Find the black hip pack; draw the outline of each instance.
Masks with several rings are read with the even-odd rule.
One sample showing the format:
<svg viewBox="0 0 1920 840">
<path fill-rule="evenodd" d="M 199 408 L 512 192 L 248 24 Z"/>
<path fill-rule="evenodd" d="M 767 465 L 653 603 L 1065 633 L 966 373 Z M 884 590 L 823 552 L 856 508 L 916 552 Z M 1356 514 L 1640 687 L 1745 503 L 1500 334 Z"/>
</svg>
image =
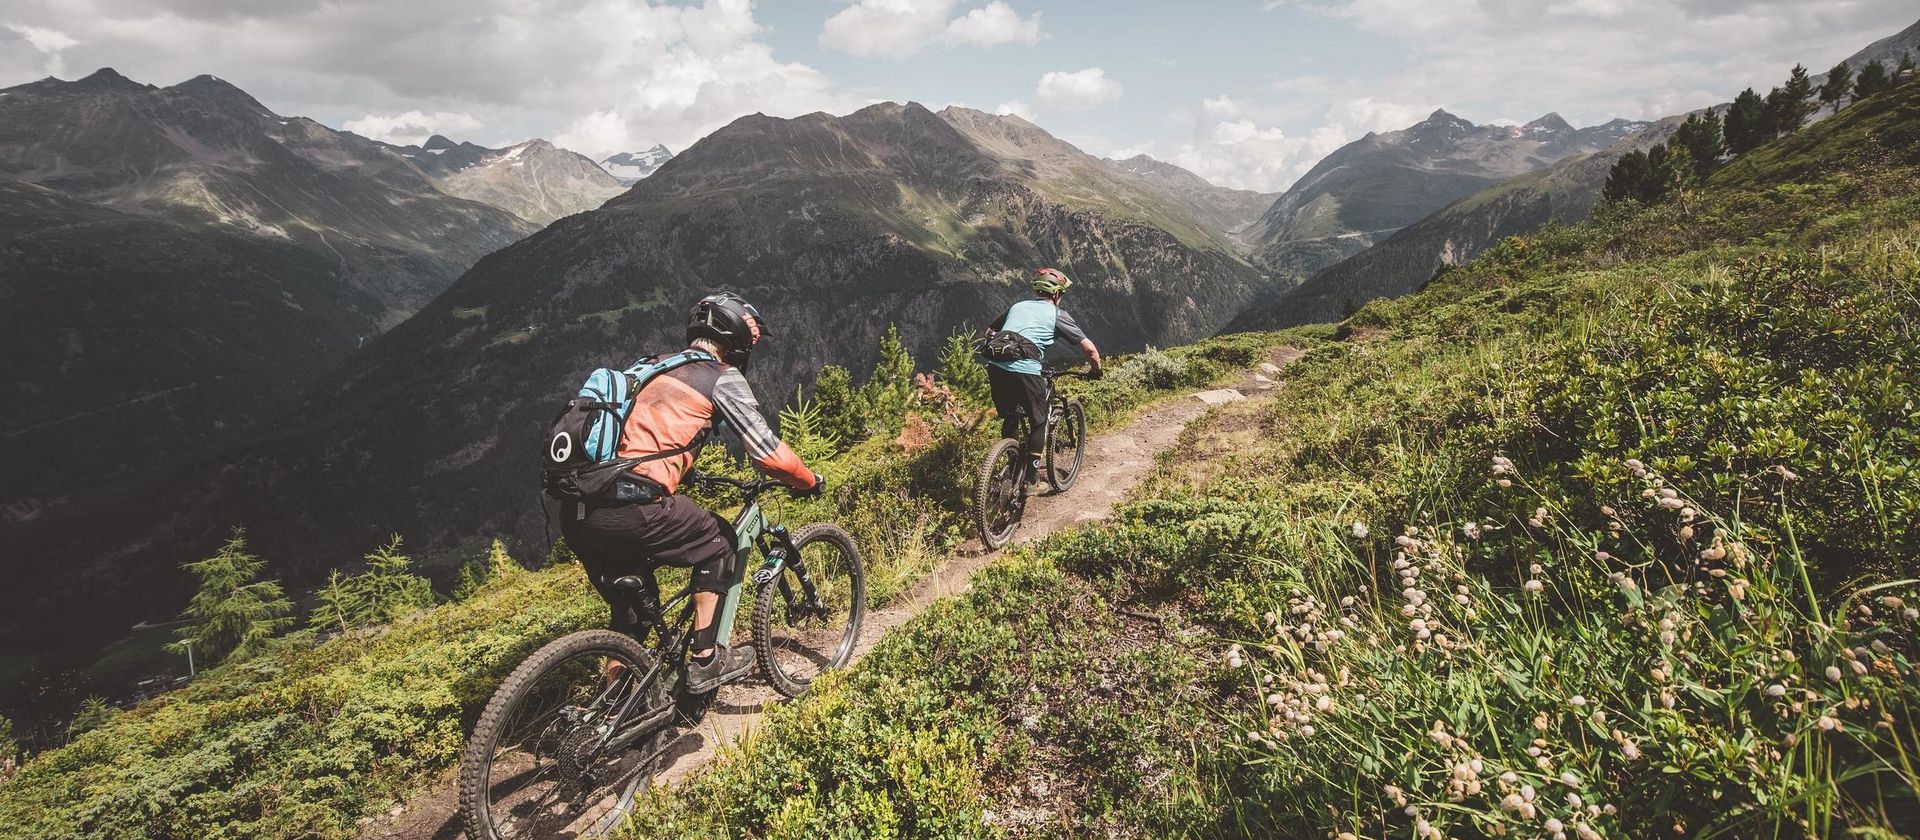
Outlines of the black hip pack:
<svg viewBox="0 0 1920 840">
<path fill-rule="evenodd" d="M 1019 332 L 1011 330 L 997 330 L 991 332 L 981 341 L 976 350 L 977 354 L 987 360 L 1001 362 L 1010 362 L 1041 359 L 1043 354 L 1037 344 Z"/>
</svg>

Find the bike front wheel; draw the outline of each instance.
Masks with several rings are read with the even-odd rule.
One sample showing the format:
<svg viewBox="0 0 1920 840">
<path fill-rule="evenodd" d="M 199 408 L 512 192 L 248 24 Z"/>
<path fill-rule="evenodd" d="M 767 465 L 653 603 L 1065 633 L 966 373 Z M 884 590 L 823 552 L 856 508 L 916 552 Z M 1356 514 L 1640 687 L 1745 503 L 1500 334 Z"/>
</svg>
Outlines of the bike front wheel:
<svg viewBox="0 0 1920 840">
<path fill-rule="evenodd" d="M 1008 542 L 1018 525 L 1023 512 L 1024 502 L 1023 471 L 1027 469 L 1021 443 L 1012 439 L 1002 439 L 995 444 L 981 465 L 975 486 L 974 517 L 983 543 L 988 550 L 998 550 Z"/>
<path fill-rule="evenodd" d="M 476 724 L 462 759 L 459 783 L 460 802 L 470 840 L 514 840 L 560 836 L 591 837 L 605 835 L 623 820 L 636 792 L 651 781 L 661 729 L 673 718 L 674 704 L 664 687 L 665 669 L 654 669 L 655 655 L 627 636 L 606 629 L 574 633 L 546 645 L 520 664 L 493 695 Z"/>
<path fill-rule="evenodd" d="M 1059 419 L 1050 432 L 1046 463 L 1049 475 L 1049 482 L 1055 492 L 1067 490 L 1079 476 L 1084 461 L 1086 442 L 1086 428 L 1084 410 L 1076 400 L 1069 399 L 1064 402 Z"/>
<path fill-rule="evenodd" d="M 866 591 L 863 562 L 853 538 L 839 527 L 818 522 L 798 529 L 792 539 L 796 554 L 788 558 L 778 574 L 758 585 L 753 620 L 756 653 L 761 671 L 778 692 L 790 698 L 800 696 L 817 676 L 845 665 L 851 658 L 864 615 Z"/>
</svg>

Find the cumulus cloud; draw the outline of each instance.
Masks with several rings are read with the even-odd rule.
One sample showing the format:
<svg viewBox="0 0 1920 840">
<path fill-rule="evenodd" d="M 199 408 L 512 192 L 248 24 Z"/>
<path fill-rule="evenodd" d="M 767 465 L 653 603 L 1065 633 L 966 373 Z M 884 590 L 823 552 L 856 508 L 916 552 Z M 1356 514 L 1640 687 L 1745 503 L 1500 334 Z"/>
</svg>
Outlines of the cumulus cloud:
<svg viewBox="0 0 1920 840">
<path fill-rule="evenodd" d="M 78 42 L 61 53 L 69 67 L 113 66 L 137 80 L 167 85 L 209 71 L 242 86 L 278 111 L 358 123 L 372 131 L 402 132 L 407 115 L 465 114 L 485 125 L 494 142 L 556 131 L 599 145 L 576 149 L 591 156 L 646 148 L 658 142 L 678 149 L 742 114 L 761 112 L 783 116 L 859 105 L 812 66 L 778 60 L 762 37 L 750 0 L 708 0 L 695 4 L 626 0 L 333 0 L 325 3 L 241 0 L 19 0 L 8 5 L 8 25 L 59 31 Z M 33 78 L 0 58 L 1 86 Z M 0 57 L 18 52 L 0 42 Z M 423 118 L 412 129 L 437 128 Z"/>
<path fill-rule="evenodd" d="M 1480 117 L 1558 111 L 1575 124 L 1591 124 L 1615 117 L 1652 119 L 1728 100 L 1742 87 L 1778 85 L 1793 64 L 1803 62 L 1817 71 L 1913 21 L 1912 0 L 1856 0 L 1811 4 L 1794 0 L 1561 0 L 1550 3 L 1483 2 L 1479 0 L 1279 0 L 1271 4 L 1350 23 L 1357 29 L 1395 41 L 1404 49 L 1404 67 L 1375 86 L 1402 100 L 1462 101 L 1463 110 Z"/>
<path fill-rule="evenodd" d="M 59 30 L 14 23 L 0 24 L 0 73 L 25 78 L 62 75 L 65 71 L 62 52 L 78 44 L 76 39 Z"/>
<path fill-rule="evenodd" d="M 482 123 L 472 115 L 458 112 L 443 112 L 425 113 L 415 110 L 394 114 L 371 114 L 343 123 L 342 128 L 368 138 L 403 145 L 419 145 L 434 134 L 468 138 L 481 129 Z"/>
<path fill-rule="evenodd" d="M 830 17 L 824 24 L 820 37 L 821 46 L 858 56 L 905 59 L 932 45 L 992 46 L 1017 42 L 1033 45 L 1042 38 L 1040 13 L 1024 17 L 1003 0 L 996 0 L 955 17 L 956 0 L 860 0 Z"/>
<path fill-rule="evenodd" d="M 1069 73 L 1058 71 L 1045 73 L 1036 87 L 1036 99 L 1041 104 L 1063 110 L 1086 110 L 1116 101 L 1122 97 L 1123 87 L 1119 82 L 1107 77 L 1101 68 L 1095 67 Z"/>
<path fill-rule="evenodd" d="M 1593 125 L 1616 117 L 1654 119 L 1729 100 L 1742 87 L 1778 84 L 1797 61 L 1819 70 L 1912 20 L 1911 0 L 1863 0 L 1818 4 L 1779 0 L 1566 0 L 1537 4 L 1475 0 L 1276 0 L 1267 4 L 1340 21 L 1399 46 L 1399 66 L 1360 80 L 1322 75 L 1279 79 L 1262 89 L 1212 97 L 1180 111 L 1172 140 L 1155 143 L 1156 153 L 1222 185 L 1272 191 L 1286 188 L 1328 153 L 1366 133 L 1404 128 L 1441 106 L 1477 122 L 1523 122 L 1554 110 L 1576 125 Z"/>
<path fill-rule="evenodd" d="M 1031 108 L 1023 101 L 1016 99 L 1001 104 L 994 110 L 997 115 L 1010 115 L 1017 116 L 1030 122 L 1035 121 L 1035 115 Z"/>
<path fill-rule="evenodd" d="M 948 23 L 946 33 L 949 38 L 958 43 L 980 46 L 990 46 L 1017 42 L 1029 45 L 1037 44 L 1042 39 L 1040 12 L 1024 18 L 1003 0 L 995 0 L 986 6 L 974 9 Z"/>
<path fill-rule="evenodd" d="M 1192 113 L 1184 135 L 1165 147 L 1163 157 L 1219 185 L 1270 192 L 1281 192 L 1327 155 L 1370 131 L 1386 131 L 1406 127 L 1426 115 L 1420 106 L 1359 97 L 1330 104 L 1311 120 L 1317 127 L 1293 134 L 1268 119 L 1287 116 L 1289 108 L 1266 108 L 1238 103 L 1226 95 L 1206 98 Z"/>
</svg>

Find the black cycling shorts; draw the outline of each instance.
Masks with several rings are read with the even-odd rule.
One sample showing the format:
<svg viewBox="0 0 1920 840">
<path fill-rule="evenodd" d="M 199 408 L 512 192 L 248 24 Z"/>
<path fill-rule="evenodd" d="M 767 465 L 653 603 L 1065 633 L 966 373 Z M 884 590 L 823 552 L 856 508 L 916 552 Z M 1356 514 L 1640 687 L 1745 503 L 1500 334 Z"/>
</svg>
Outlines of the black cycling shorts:
<svg viewBox="0 0 1920 840">
<path fill-rule="evenodd" d="M 1001 437 L 1006 438 L 1020 438 L 1019 423 L 1022 418 L 1031 418 L 1025 440 L 1028 453 L 1041 453 L 1045 444 L 1045 421 L 1049 397 L 1045 380 L 1039 375 L 1015 373 L 993 365 L 987 365 L 988 377 L 992 397 L 1001 420 Z"/>
<path fill-rule="evenodd" d="M 562 533 L 569 547 L 579 558 L 591 584 L 609 604 L 612 615 L 611 628 L 625 632 L 634 628 L 638 620 L 631 603 L 634 594 L 611 587 L 612 580 L 629 575 L 649 577 L 660 564 L 691 568 L 694 591 L 724 594 L 730 586 L 730 572 L 735 549 L 733 527 L 725 520 L 683 496 L 670 496 L 653 503 L 587 508 L 584 520 L 574 505 L 563 505 Z"/>
</svg>

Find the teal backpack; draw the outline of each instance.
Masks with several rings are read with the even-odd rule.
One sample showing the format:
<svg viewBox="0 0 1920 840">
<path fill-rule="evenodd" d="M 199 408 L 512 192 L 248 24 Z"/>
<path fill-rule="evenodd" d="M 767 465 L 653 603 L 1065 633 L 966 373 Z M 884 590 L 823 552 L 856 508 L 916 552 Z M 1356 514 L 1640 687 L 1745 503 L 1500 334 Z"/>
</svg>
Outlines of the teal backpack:
<svg viewBox="0 0 1920 840">
<path fill-rule="evenodd" d="M 647 501 L 661 494 L 657 487 L 649 487 L 630 471 L 637 463 L 680 455 L 699 447 L 705 440 L 699 437 L 685 446 L 637 459 L 618 459 L 621 435 L 636 394 L 658 375 L 695 361 L 718 361 L 712 355 L 695 349 L 673 354 L 643 358 L 622 371 L 604 367 L 594 370 L 551 424 L 544 459 L 542 484 L 549 496 L 565 501 L 617 504 Z"/>
</svg>

